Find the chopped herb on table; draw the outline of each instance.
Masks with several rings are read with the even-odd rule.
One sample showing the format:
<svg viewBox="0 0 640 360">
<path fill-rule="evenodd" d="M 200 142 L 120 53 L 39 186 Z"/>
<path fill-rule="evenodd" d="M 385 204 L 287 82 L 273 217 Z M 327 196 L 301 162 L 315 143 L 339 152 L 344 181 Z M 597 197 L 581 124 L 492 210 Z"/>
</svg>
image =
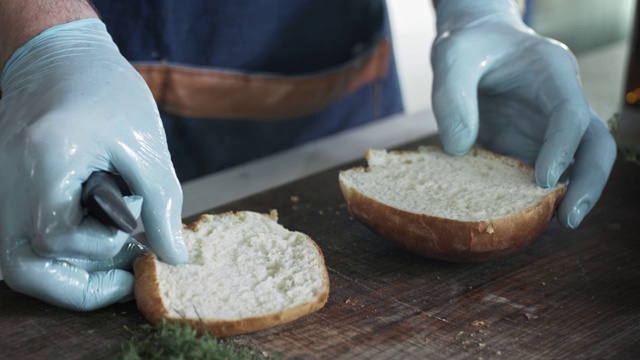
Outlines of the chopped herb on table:
<svg viewBox="0 0 640 360">
<path fill-rule="evenodd" d="M 164 321 L 156 327 L 146 324 L 136 329 L 130 341 L 122 344 L 122 360 L 152 359 L 218 359 L 241 360 L 266 359 L 277 359 L 281 357 L 261 351 L 242 339 L 218 339 L 207 334 L 201 336 L 191 327 Z"/>
</svg>

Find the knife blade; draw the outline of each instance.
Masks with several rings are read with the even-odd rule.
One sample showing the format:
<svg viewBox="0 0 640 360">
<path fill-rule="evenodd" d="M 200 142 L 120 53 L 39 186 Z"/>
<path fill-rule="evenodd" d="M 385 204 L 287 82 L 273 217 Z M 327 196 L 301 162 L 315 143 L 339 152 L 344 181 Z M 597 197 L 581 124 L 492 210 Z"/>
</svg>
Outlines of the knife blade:
<svg viewBox="0 0 640 360">
<path fill-rule="evenodd" d="M 105 171 L 95 171 L 90 176 L 83 184 L 81 199 L 81 204 L 87 213 L 106 225 L 114 227 L 126 233 L 131 234 L 135 229 L 137 225 L 137 220 L 130 211 L 125 202 L 123 196 L 123 192 L 128 194 L 128 189 L 122 180 L 118 175 Z"/>
</svg>

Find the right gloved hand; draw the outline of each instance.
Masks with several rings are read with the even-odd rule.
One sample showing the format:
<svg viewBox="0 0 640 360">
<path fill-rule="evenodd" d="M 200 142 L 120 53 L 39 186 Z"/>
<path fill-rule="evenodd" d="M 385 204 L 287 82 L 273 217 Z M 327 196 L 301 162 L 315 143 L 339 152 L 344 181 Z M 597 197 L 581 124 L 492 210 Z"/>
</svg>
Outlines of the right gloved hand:
<svg viewBox="0 0 640 360">
<path fill-rule="evenodd" d="M 437 9 L 437 36 L 433 46 L 432 63 L 434 72 L 433 93 L 433 107 L 444 149 L 450 154 L 459 155 L 466 153 L 476 142 L 493 151 L 516 158 L 535 166 L 535 176 L 538 186 L 553 188 L 564 173 L 568 183 L 567 192 L 557 209 L 557 219 L 565 228 L 576 228 L 597 202 L 604 188 L 616 157 L 615 141 L 596 113 L 591 110 L 581 87 L 575 58 L 567 47 L 556 41 L 539 35 L 523 23 L 515 3 L 509 0 L 441 0 Z"/>
<path fill-rule="evenodd" d="M 170 159 L 165 136 L 155 102 L 145 82 L 122 56 L 106 31 L 104 24 L 96 19 L 86 19 L 52 27 L 29 41 L 15 52 L 6 65 L 1 77 L 2 99 L 0 103 L 0 192 L 0 264 L 6 283 L 15 290 L 62 307 L 78 310 L 90 310 L 129 298 L 133 291 L 133 275 L 126 270 L 141 248 L 125 234 L 85 217 L 80 204 L 81 186 L 93 171 L 102 170 L 120 173 L 136 196 L 127 200 L 134 213 L 144 198 L 141 212 L 149 247 L 164 261 L 174 264 L 185 262 L 188 256 L 182 237 L 181 207 L 182 193 Z"/>
</svg>

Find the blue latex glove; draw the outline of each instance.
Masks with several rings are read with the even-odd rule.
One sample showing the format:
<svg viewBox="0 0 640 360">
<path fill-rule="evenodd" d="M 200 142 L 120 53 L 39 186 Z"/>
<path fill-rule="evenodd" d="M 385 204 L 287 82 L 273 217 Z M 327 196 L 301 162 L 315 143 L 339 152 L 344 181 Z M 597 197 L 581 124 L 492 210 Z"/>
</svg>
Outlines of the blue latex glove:
<svg viewBox="0 0 640 360">
<path fill-rule="evenodd" d="M 141 214 L 150 248 L 163 260 L 173 264 L 185 261 L 188 255 L 181 234 L 182 193 L 170 159 L 164 132 L 156 105 L 145 82 L 122 56 L 99 20 L 86 19 L 50 28 L 18 49 L 7 62 L 0 83 L 3 93 L 0 103 L 0 200 L 0 264 L 6 283 L 15 290 L 62 307 L 78 310 L 95 309 L 131 297 L 133 290 L 133 276 L 129 271 L 132 259 L 144 249 L 127 235 L 84 216 L 80 201 L 82 183 L 97 169 L 120 173 L 136 195 L 126 199 L 134 215 Z"/>
<path fill-rule="evenodd" d="M 562 175 L 569 183 L 568 190 L 557 212 L 558 221 L 567 228 L 576 228 L 599 199 L 616 157 L 615 143 L 607 128 L 589 106 L 582 91 L 575 59 L 571 52 L 561 43 L 538 35 L 523 23 L 514 0 L 441 0 L 437 10 L 437 36 L 432 49 L 432 63 L 434 74 L 432 103 L 444 149 L 450 154 L 463 155 L 477 142 L 493 151 L 517 158 L 535 166 L 535 179 L 541 187 L 554 187 Z"/>
</svg>

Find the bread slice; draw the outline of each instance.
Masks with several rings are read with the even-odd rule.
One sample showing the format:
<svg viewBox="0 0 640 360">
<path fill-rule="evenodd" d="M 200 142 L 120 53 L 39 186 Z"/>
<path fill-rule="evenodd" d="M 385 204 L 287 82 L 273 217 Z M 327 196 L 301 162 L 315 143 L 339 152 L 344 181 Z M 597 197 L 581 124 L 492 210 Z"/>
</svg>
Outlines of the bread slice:
<svg viewBox="0 0 640 360">
<path fill-rule="evenodd" d="M 516 160 L 479 149 L 474 149 L 464 156 L 456 157 L 448 155 L 438 147 L 422 147 L 415 151 L 402 151 L 368 150 L 366 156 L 369 168 L 359 167 L 339 172 L 339 182 L 349 210 L 353 217 L 383 237 L 416 254 L 441 260 L 462 262 L 490 260 L 508 255 L 529 244 L 548 224 L 554 215 L 556 206 L 564 195 L 566 187 L 563 183 L 553 188 L 543 188 L 536 185 L 532 168 Z"/>
<path fill-rule="evenodd" d="M 277 223 L 277 213 L 273 210 L 270 215 L 247 212 L 231 212 L 215 215 L 202 215 L 198 221 L 183 229 L 185 241 L 189 250 L 189 260 L 186 264 L 172 266 L 157 260 L 153 254 L 145 254 L 134 262 L 135 281 L 135 296 L 139 309 L 150 323 L 157 324 L 163 319 L 190 325 L 202 332 L 206 331 L 215 336 L 222 337 L 249 333 L 289 322 L 322 308 L 328 299 L 329 289 L 329 280 L 322 253 L 313 240 L 304 234 L 287 230 Z"/>
</svg>

